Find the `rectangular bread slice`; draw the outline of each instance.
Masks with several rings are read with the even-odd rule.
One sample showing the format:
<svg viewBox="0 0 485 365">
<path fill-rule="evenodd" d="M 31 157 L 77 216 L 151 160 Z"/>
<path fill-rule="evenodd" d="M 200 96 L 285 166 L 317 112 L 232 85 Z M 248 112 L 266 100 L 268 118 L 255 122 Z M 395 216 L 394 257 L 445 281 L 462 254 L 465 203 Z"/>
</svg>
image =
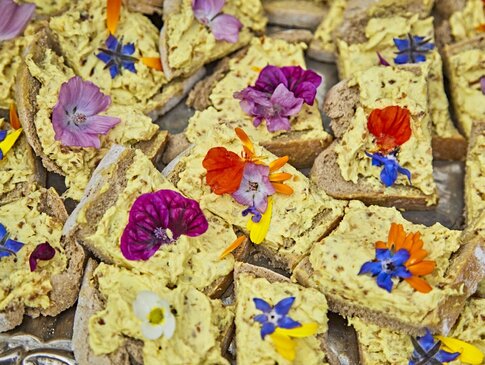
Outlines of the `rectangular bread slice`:
<svg viewBox="0 0 485 365">
<path fill-rule="evenodd" d="M 330 15 L 328 12 L 328 3 L 332 1 L 322 0 L 263 0 L 263 6 L 269 22 L 271 24 L 279 25 L 287 27 L 293 27 L 310 29 L 314 29 L 319 25 L 322 20 Z"/>
<path fill-rule="evenodd" d="M 359 199 L 368 204 L 376 204 L 407 209 L 429 209 L 436 204 L 438 198 L 432 172 L 431 141 L 426 79 L 419 69 L 410 69 L 386 67 L 371 67 L 366 71 L 357 73 L 352 79 L 340 82 L 327 93 L 324 108 L 331 121 L 331 125 L 337 140 L 317 158 L 311 172 L 312 179 L 318 187 L 334 198 L 343 199 Z M 412 186 L 404 175 L 399 176 L 394 185 L 387 188 L 380 180 L 381 167 L 372 166 L 371 159 L 364 154 L 377 150 L 374 138 L 367 128 L 367 118 L 373 109 L 381 109 L 389 106 L 399 106 L 410 110 L 412 135 L 400 148 L 397 158 L 400 165 L 410 170 Z"/>
<path fill-rule="evenodd" d="M 349 323 L 353 326 L 356 331 L 359 343 L 359 348 L 361 363 L 363 365 L 371 365 L 375 364 L 384 365 L 407 365 L 412 355 L 414 349 L 410 337 L 405 334 L 372 324 L 366 322 L 356 317 L 349 319 Z M 485 318 L 483 314 L 485 311 L 485 299 L 470 299 L 466 304 L 459 318 L 449 334 L 443 334 L 443 335 L 461 340 L 475 346 L 485 353 Z M 459 365 L 463 363 L 458 359 L 454 361 L 446 364 Z"/>
<path fill-rule="evenodd" d="M 293 167 L 286 165 L 277 172 L 289 173 L 294 176 L 287 183 L 295 192 L 291 195 L 278 194 L 274 195 L 271 221 L 265 241 L 259 245 L 255 245 L 257 251 L 262 253 L 271 260 L 274 265 L 290 271 L 308 251 L 312 246 L 331 231 L 340 219 L 346 202 L 337 201 L 329 197 L 324 193 L 316 190 L 305 176 Z M 197 144 L 190 147 L 162 171 L 178 189 L 188 196 L 200 202 L 205 208 L 247 234 L 247 218 L 241 214 L 246 207 L 238 203 L 228 194 L 220 195 L 213 193 L 205 181 L 206 171 L 202 165 L 203 160 L 211 147 L 223 147 L 238 154 L 242 151 L 242 146 L 233 129 L 222 126 L 213 128 L 206 136 L 200 138 Z M 255 144 L 255 156 L 261 156 L 268 164 L 277 157 L 259 145 Z"/>
<path fill-rule="evenodd" d="M 133 261 L 126 258 L 120 250 L 120 240 L 127 224 L 131 207 L 140 195 L 165 189 L 177 191 L 175 187 L 161 175 L 146 156 L 138 150 L 130 149 L 119 146 L 113 146 L 109 153 L 105 156 L 90 180 L 84 196 L 69 218 L 64 229 L 64 234 L 73 238 L 104 262 L 142 273 L 168 286 L 176 286 L 184 283 L 189 284 L 213 297 L 220 297 L 231 282 L 235 259 L 243 259 L 247 251 L 244 244 L 236 256 L 219 259 L 220 254 L 228 244 L 236 239 L 236 235 L 231 225 L 206 210 L 202 210 L 209 224 L 208 230 L 202 235 L 195 237 L 183 235 L 172 244 L 165 244 L 148 260 Z"/>
<path fill-rule="evenodd" d="M 299 113 L 290 118 L 291 130 L 285 131 L 269 132 L 265 122 L 255 128 L 253 124 L 253 117 L 245 113 L 240 105 L 240 100 L 233 97 L 234 93 L 240 91 L 255 83 L 262 69 L 267 65 L 280 66 L 299 66 L 306 68 L 303 50 L 307 47 L 303 43 L 293 44 L 280 39 L 262 37 L 253 39 L 247 49 L 241 51 L 232 58 L 224 60 L 218 67 L 213 75 L 198 84 L 189 95 L 188 104 L 201 111 L 195 114 L 189 121 L 185 134 L 190 143 L 196 143 L 200 137 L 205 135 L 224 120 L 229 127 L 239 127 L 244 129 L 252 140 L 261 144 L 270 151 L 279 156 L 288 155 L 292 165 L 303 168 L 311 167 L 315 158 L 331 142 L 332 138 L 324 129 L 317 101 L 312 106 L 304 104 Z"/>
<path fill-rule="evenodd" d="M 336 359 L 330 359 L 326 341 L 328 328 L 327 309 L 327 303 L 324 295 L 315 289 L 305 288 L 297 284 L 291 283 L 289 279 L 268 269 L 247 264 L 238 263 L 234 271 L 235 279 L 235 299 L 236 303 L 235 316 L 237 359 L 238 365 L 247 365 L 258 364 L 262 365 L 283 364 L 321 365 L 331 363 L 335 365 L 341 363 Z M 288 314 L 290 318 L 301 323 L 313 322 L 318 324 L 318 330 L 316 335 L 295 340 L 296 344 L 296 355 L 293 363 L 282 357 L 276 350 L 269 336 L 263 340 L 260 335 L 261 325 L 254 320 L 254 316 L 263 313 L 256 309 L 253 299 L 260 298 L 272 305 L 288 297 L 294 297 L 295 300 Z"/>
<path fill-rule="evenodd" d="M 366 321 L 407 333 L 418 334 L 425 328 L 438 332 L 447 333 L 461 312 L 467 298 L 475 292 L 478 284 L 485 274 L 485 263 L 483 259 L 485 253 L 484 240 L 474 240 L 470 242 L 463 242 L 460 231 L 449 230 L 438 223 L 430 227 L 410 223 L 394 208 L 387 208 L 374 206 L 366 207 L 361 202 L 351 201 L 345 215 L 338 228 L 313 248 L 309 256 L 300 262 L 293 272 L 293 279 L 306 286 L 313 287 L 323 292 L 327 298 L 330 310 L 337 312 L 344 316 L 357 316 Z M 367 274 L 359 276 L 359 271 L 365 262 L 373 261 L 376 253 L 375 246 L 376 242 L 387 242 L 388 233 L 392 223 L 403 225 L 406 234 L 420 232 L 423 243 L 422 248 L 428 252 L 426 259 L 437 262 L 434 271 L 422 278 L 428 282 L 432 289 L 427 293 L 415 291 L 407 282 L 395 280 L 391 293 L 377 285 L 376 278 Z"/>
<path fill-rule="evenodd" d="M 169 289 L 153 277 L 127 269 L 102 263 L 98 265 L 94 260 L 90 259 L 87 266 L 74 319 L 73 340 L 73 350 L 78 365 L 129 365 L 134 363 L 147 365 L 156 364 L 217 364 L 226 365 L 230 364 L 222 355 L 228 345 L 234 315 L 229 307 L 224 307 L 221 301 L 211 299 L 192 286 L 182 285 Z M 153 340 L 145 338 L 141 329 L 142 323 L 134 314 L 133 304 L 138 294 L 143 291 L 152 292 L 170 304 L 171 311 L 175 318 L 175 332 L 169 340 L 163 336 Z"/>
<path fill-rule="evenodd" d="M 433 18 L 420 19 L 419 14 L 409 15 L 396 13 L 397 15 L 387 15 L 371 17 L 366 23 L 360 23 L 355 20 L 345 21 L 339 31 L 339 38 L 336 43 L 338 50 L 337 62 L 340 76 L 343 79 L 354 76 L 356 72 L 366 70 L 371 67 L 379 65 L 379 60 L 377 52 L 388 62 L 394 65 L 394 59 L 398 50 L 393 39 L 406 39 L 408 35 L 424 37 L 434 43 L 434 37 Z M 418 64 L 426 75 L 428 84 L 428 100 L 431 122 L 433 155 L 435 159 L 456 160 L 462 160 L 466 153 L 466 141 L 454 126 L 450 116 L 448 101 L 444 88 L 441 56 L 436 48 L 426 54 L 426 61 Z"/>
<path fill-rule="evenodd" d="M 0 332 L 7 331 L 21 324 L 24 314 L 34 317 L 42 316 L 56 316 L 73 305 L 77 299 L 82 276 L 84 260 L 84 250 L 74 241 L 62 236 L 62 228 L 67 217 L 67 213 L 62 201 L 54 189 L 45 189 L 41 188 L 15 201 L 0 206 L 0 222 L 6 229 L 10 238 L 25 244 L 15 255 L 0 257 Z M 36 246 L 47 241 L 56 251 L 52 259 L 38 262 L 36 270 L 32 272 L 29 265 L 29 259 Z"/>
<path fill-rule="evenodd" d="M 480 36 L 451 45 L 445 47 L 445 64 L 448 77 L 450 81 L 453 109 L 459 125 L 465 136 L 469 137 L 471 132 L 472 123 L 476 121 L 478 122 L 485 121 L 485 109 L 484 96 L 480 86 L 480 81 L 484 74 L 483 64 L 485 61 L 485 34 Z"/>
</svg>

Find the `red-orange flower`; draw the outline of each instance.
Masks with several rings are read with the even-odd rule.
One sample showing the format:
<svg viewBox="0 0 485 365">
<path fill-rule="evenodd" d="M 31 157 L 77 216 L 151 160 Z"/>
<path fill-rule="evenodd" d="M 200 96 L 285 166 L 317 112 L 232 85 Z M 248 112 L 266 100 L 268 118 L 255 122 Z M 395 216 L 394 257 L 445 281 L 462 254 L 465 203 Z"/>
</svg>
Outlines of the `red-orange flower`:
<svg viewBox="0 0 485 365">
<path fill-rule="evenodd" d="M 388 249 L 394 252 L 404 249 L 410 253 L 410 257 L 405 264 L 406 268 L 411 272 L 412 276 L 404 280 L 416 290 L 423 293 L 427 293 L 432 290 L 432 287 L 423 279 L 419 276 L 427 275 L 434 271 L 436 265 L 435 261 L 429 260 L 423 260 L 429 253 L 423 249 L 423 242 L 421 238 L 421 234 L 417 232 L 406 234 L 402 225 L 400 224 L 392 223 L 389 233 L 387 243 L 380 241 L 376 242 L 376 248 L 383 249 Z"/>
<path fill-rule="evenodd" d="M 380 152 L 386 154 L 408 141 L 411 136 L 410 118 L 410 114 L 409 110 L 398 106 L 390 106 L 383 109 L 374 109 L 369 116 L 367 126 L 369 131 L 375 136 Z"/>
</svg>

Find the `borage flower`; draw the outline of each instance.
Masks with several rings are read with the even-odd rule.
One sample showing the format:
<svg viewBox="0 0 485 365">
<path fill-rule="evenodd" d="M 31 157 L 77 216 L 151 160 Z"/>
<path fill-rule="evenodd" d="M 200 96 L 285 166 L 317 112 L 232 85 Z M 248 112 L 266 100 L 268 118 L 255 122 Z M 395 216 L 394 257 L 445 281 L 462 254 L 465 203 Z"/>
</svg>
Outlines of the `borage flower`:
<svg viewBox="0 0 485 365">
<path fill-rule="evenodd" d="M 37 245 L 30 255 L 29 257 L 29 261 L 30 271 L 32 272 L 36 270 L 38 261 L 39 260 L 47 261 L 52 259 L 55 255 L 56 251 L 55 250 L 49 243 L 46 242 L 41 244 Z"/>
<path fill-rule="evenodd" d="M 397 64 L 415 63 L 426 62 L 426 54 L 435 48 L 435 44 L 431 43 L 431 39 L 419 36 L 415 36 L 408 34 L 407 38 L 402 39 L 398 38 L 394 38 L 394 42 L 399 51 L 396 52 L 397 56 L 394 58 L 394 62 Z"/>
<path fill-rule="evenodd" d="M 411 339 L 414 349 L 413 353 L 409 362 L 409 365 L 427 364 L 433 364 L 438 365 L 449 362 L 453 361 L 458 358 L 460 354 L 459 352 L 451 353 L 441 349 L 442 341 L 436 341 L 430 331 L 426 328 L 426 334 L 423 336 L 415 338 L 411 336 Z"/>
<path fill-rule="evenodd" d="M 389 187 L 393 185 L 397 179 L 399 173 L 405 175 L 411 184 L 411 174 L 409 170 L 404 168 L 400 166 L 397 160 L 396 153 L 398 152 L 393 152 L 387 155 L 382 155 L 381 153 L 377 153 L 371 154 L 366 152 L 366 155 L 372 159 L 372 166 L 383 167 L 379 177 L 386 187 Z"/>
<path fill-rule="evenodd" d="M 144 194 L 138 197 L 133 204 L 130 210 L 128 223 L 121 237 L 120 248 L 124 257 L 129 260 L 148 260 L 163 245 L 175 243 L 182 234 L 191 237 L 195 237 L 204 234 L 208 228 L 208 223 L 198 203 L 194 200 L 186 198 L 178 192 L 170 190 L 161 190 L 156 192 Z"/>
<path fill-rule="evenodd" d="M 271 132 L 282 130 L 289 130 L 291 126 L 288 118 L 299 113 L 303 104 L 313 105 L 317 90 L 322 81 L 322 77 L 310 70 L 304 70 L 299 66 L 280 67 L 267 65 L 260 73 L 254 86 L 250 86 L 241 91 L 234 93 L 235 98 L 241 100 L 240 105 L 244 112 L 254 117 L 253 123 L 256 128 L 266 119 L 267 129 Z"/>
<path fill-rule="evenodd" d="M 236 43 L 239 38 L 239 33 L 244 25 L 235 17 L 231 15 L 222 13 L 222 9 L 225 3 L 225 0 L 192 0 L 192 8 L 196 19 L 205 26 L 209 27 L 216 40 L 223 40 L 232 43 Z"/>
<path fill-rule="evenodd" d="M 18 4 L 11 0 L 0 0 L 0 41 L 10 40 L 20 35 L 24 31 L 35 11 L 36 5 L 34 4 Z"/>
<path fill-rule="evenodd" d="M 133 303 L 133 310 L 135 315 L 141 322 L 141 331 L 144 337 L 150 340 L 155 340 L 163 335 L 165 338 L 170 339 L 175 332 L 176 324 L 175 318 L 170 309 L 169 303 L 154 293 L 149 291 L 143 291 L 138 293 L 136 299 Z"/>
<path fill-rule="evenodd" d="M 106 110 L 111 103 L 111 98 L 101 92 L 99 88 L 93 83 L 88 81 L 83 81 L 80 77 L 76 76 L 61 85 L 58 101 L 53 109 L 52 120 L 56 140 L 60 141 L 62 145 L 67 146 L 100 148 L 100 142 L 99 135 L 105 135 L 116 125 L 121 122 L 120 118 L 97 115 Z"/>
<path fill-rule="evenodd" d="M 0 224 L 0 258 L 9 256 L 13 255 L 14 257 L 16 254 L 24 245 L 23 243 L 15 240 L 10 239 L 10 236 L 6 228 L 3 224 Z"/>
<path fill-rule="evenodd" d="M 109 69 L 112 80 L 118 75 L 122 74 L 122 70 L 126 69 L 132 73 L 136 73 L 135 63 L 138 59 L 132 56 L 135 51 L 134 43 L 128 43 L 123 46 L 123 37 L 118 41 L 111 33 L 105 43 L 107 48 L 99 48 L 100 53 L 96 55 L 99 59 L 105 63 L 105 68 Z"/>
</svg>

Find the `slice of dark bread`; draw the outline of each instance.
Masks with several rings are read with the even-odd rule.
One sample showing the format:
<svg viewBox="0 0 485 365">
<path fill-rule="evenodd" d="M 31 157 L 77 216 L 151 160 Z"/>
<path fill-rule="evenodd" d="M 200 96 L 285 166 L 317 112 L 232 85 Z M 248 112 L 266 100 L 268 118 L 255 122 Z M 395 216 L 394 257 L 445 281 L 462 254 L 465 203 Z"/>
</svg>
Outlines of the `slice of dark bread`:
<svg viewBox="0 0 485 365">
<path fill-rule="evenodd" d="M 306 1 L 298 0 L 264 0 L 263 4 L 269 23 L 289 27 L 293 27 L 311 29 L 315 29 L 326 15 L 328 10 L 328 6 L 324 1 L 318 2 L 310 0 Z"/>
<path fill-rule="evenodd" d="M 127 7 L 130 11 L 139 12 L 147 14 L 161 14 L 163 10 L 163 6 L 164 0 L 123 0 L 123 5 Z"/>
</svg>

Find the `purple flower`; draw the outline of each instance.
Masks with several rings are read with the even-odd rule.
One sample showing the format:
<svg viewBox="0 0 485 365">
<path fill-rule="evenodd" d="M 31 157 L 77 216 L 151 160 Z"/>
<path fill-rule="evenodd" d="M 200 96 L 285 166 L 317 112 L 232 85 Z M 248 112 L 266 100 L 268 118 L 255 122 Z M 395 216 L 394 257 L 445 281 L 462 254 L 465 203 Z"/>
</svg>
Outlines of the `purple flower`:
<svg viewBox="0 0 485 365">
<path fill-rule="evenodd" d="M 67 82 L 62 84 L 60 89 L 58 102 L 53 109 L 52 118 L 53 127 L 55 131 L 55 139 L 59 141 L 65 146 L 90 147 L 100 148 L 99 134 L 105 135 L 117 124 L 121 121 L 119 118 L 107 116 L 97 115 L 106 110 L 111 103 L 111 98 L 103 94 L 97 86 L 91 82 L 83 80 L 76 75 Z"/>
<path fill-rule="evenodd" d="M 427 364 L 434 364 L 439 365 L 444 363 L 448 363 L 455 360 L 460 356 L 460 352 L 452 353 L 448 352 L 440 349 L 441 345 L 441 341 L 436 342 L 433 336 L 427 328 L 425 336 L 415 338 L 411 337 L 411 339 L 414 349 L 412 356 L 408 364 L 410 365 Z"/>
<path fill-rule="evenodd" d="M 296 297 L 288 297 L 281 300 L 273 307 L 263 299 L 257 298 L 252 298 L 257 309 L 263 312 L 263 314 L 255 315 L 254 320 L 262 324 L 260 335 L 264 339 L 266 335 L 272 334 L 276 329 L 277 327 L 286 329 L 290 329 L 300 327 L 301 324 L 287 316 Z"/>
<path fill-rule="evenodd" d="M 0 41 L 10 40 L 16 37 L 22 33 L 30 20 L 35 10 L 35 4 L 18 4 L 11 0 L 0 0 Z"/>
<path fill-rule="evenodd" d="M 243 177 L 238 190 L 231 195 L 238 203 L 255 209 L 261 213 L 265 213 L 268 203 L 267 197 L 275 193 L 275 190 L 269 179 L 269 175 L 270 171 L 268 166 L 256 164 L 249 162 L 244 165 Z M 246 215 L 250 212 L 248 211 Z"/>
<path fill-rule="evenodd" d="M 5 257 L 12 255 L 16 255 L 16 253 L 25 245 L 21 242 L 10 239 L 10 236 L 6 228 L 3 224 L 0 224 L 0 258 Z"/>
<path fill-rule="evenodd" d="M 481 76 L 480 82 L 481 90 L 484 95 L 485 95 L 485 76 L 483 76 L 482 78 Z"/>
<path fill-rule="evenodd" d="M 280 130 L 289 130 L 291 126 L 288 118 L 300 112 L 303 103 L 313 105 L 318 88 L 321 83 L 322 79 L 319 75 L 310 70 L 304 70 L 299 66 L 278 67 L 267 65 L 260 73 L 254 86 L 250 86 L 241 91 L 234 93 L 235 98 L 241 100 L 240 105 L 244 112 L 254 117 L 253 123 L 256 127 L 260 125 L 265 118 L 268 130 L 272 132 Z"/>
<path fill-rule="evenodd" d="M 132 206 L 129 215 L 129 221 L 121 237 L 120 247 L 124 257 L 129 260 L 148 260 L 163 245 L 174 243 L 182 235 L 196 237 L 206 232 L 208 228 L 208 223 L 198 203 L 191 199 L 186 198 L 179 193 L 171 190 L 161 190 L 156 192 L 144 194 L 138 197 Z"/>
<path fill-rule="evenodd" d="M 29 263 L 31 272 L 35 271 L 36 269 L 38 260 L 42 260 L 46 261 L 52 259 L 55 255 L 56 251 L 55 250 L 49 243 L 45 242 L 36 246 L 36 247 L 29 257 Z"/>
<path fill-rule="evenodd" d="M 239 33 L 244 25 L 235 17 L 221 12 L 226 0 L 192 0 L 192 10 L 193 9 L 195 18 L 201 23 L 209 27 L 216 40 L 224 40 L 231 43 L 236 43 L 239 38 Z"/>
<path fill-rule="evenodd" d="M 372 159 L 372 165 L 380 167 L 383 166 L 380 176 L 381 180 L 387 188 L 393 185 L 397 179 L 399 173 L 404 174 L 408 179 L 411 183 L 411 174 L 409 170 L 402 167 L 399 164 L 396 157 L 396 152 L 392 152 L 388 155 L 384 155 L 380 153 L 376 153 L 372 154 L 366 152 L 366 155 Z"/>
</svg>

